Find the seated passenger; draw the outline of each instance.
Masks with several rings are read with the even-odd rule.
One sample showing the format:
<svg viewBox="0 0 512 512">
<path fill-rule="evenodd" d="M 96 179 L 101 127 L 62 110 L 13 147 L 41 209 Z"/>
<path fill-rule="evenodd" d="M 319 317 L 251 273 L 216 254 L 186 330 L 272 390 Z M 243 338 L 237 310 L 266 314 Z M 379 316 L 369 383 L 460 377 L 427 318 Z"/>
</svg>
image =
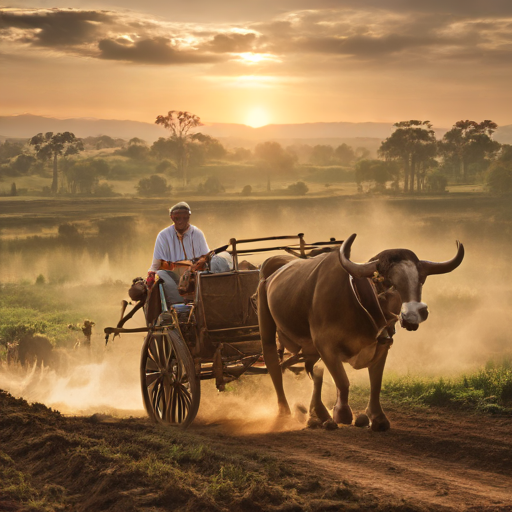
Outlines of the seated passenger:
<svg viewBox="0 0 512 512">
<path fill-rule="evenodd" d="M 184 260 L 196 260 L 203 256 L 209 255 L 210 251 L 203 232 L 195 226 L 190 224 L 191 209 L 186 202 L 180 202 L 170 208 L 169 213 L 173 224 L 160 232 L 157 236 L 154 251 L 153 262 L 148 272 L 148 282 L 153 281 L 155 272 L 164 283 L 164 292 L 169 303 L 183 303 L 184 301 L 178 291 L 179 277 L 179 268 L 186 270 L 186 267 L 180 267 L 172 264 Z M 212 257 L 210 261 L 210 271 L 215 272 L 226 272 L 232 269 L 232 259 L 230 254 L 226 252 Z M 170 265 L 163 263 L 170 261 Z"/>
</svg>

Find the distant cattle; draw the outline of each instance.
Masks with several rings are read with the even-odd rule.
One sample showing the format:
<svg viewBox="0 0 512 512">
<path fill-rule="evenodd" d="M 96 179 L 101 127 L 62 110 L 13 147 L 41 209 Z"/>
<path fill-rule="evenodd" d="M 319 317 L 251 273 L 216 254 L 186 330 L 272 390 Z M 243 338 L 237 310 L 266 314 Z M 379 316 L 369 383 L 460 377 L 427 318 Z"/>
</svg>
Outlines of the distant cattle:
<svg viewBox="0 0 512 512">
<path fill-rule="evenodd" d="M 10 361 L 17 359 L 22 366 L 33 366 L 34 364 L 48 366 L 55 366 L 58 358 L 49 339 L 45 336 L 40 334 L 27 334 L 22 336 L 16 346 L 13 343 L 11 350 Z"/>
<path fill-rule="evenodd" d="M 404 249 L 385 250 L 363 265 L 350 261 L 350 250 L 356 235 L 348 237 L 339 250 L 319 255 L 310 259 L 292 259 L 280 256 L 268 259 L 261 267 L 257 298 L 259 324 L 264 358 L 277 394 L 280 414 L 289 414 L 290 410 L 284 393 L 282 375 L 276 341 L 276 332 L 281 344 L 290 352 L 303 357 L 314 382 L 314 389 L 310 407 L 311 420 L 333 427 L 340 423 L 352 424 L 353 416 L 348 402 L 349 383 L 343 364 L 349 362 L 355 369 L 368 368 L 371 386 L 370 399 L 366 411 L 373 430 L 386 430 L 391 426 L 380 405 L 380 394 L 383 372 L 388 351 L 393 341 L 394 325 L 398 320 L 406 330 L 415 330 L 428 316 L 427 305 L 421 300 L 422 288 L 428 275 L 449 273 L 461 264 L 464 256 L 464 246 L 457 241 L 457 254 L 452 260 L 438 263 L 420 260 L 412 251 Z M 321 399 L 323 368 L 315 363 L 321 359 L 331 374 L 337 388 L 337 397 L 332 419 Z"/>
</svg>

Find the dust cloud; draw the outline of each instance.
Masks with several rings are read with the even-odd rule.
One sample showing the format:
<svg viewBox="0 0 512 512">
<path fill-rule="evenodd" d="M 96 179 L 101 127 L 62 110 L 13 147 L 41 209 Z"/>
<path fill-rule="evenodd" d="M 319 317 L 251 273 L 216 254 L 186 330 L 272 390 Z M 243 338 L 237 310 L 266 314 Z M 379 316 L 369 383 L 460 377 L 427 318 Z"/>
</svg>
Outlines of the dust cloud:
<svg viewBox="0 0 512 512">
<path fill-rule="evenodd" d="M 469 197 L 454 206 L 449 199 L 398 200 L 353 198 L 224 202 L 192 202 L 192 223 L 203 229 L 211 249 L 225 244 L 233 237 L 238 239 L 304 233 L 307 242 L 346 238 L 354 232 L 358 235 L 352 250 L 352 260 L 363 262 L 384 249 L 403 247 L 414 251 L 421 260 L 442 261 L 454 257 L 456 238 L 464 243 L 466 256 L 461 266 L 452 273 L 428 278 L 423 290 L 423 301 L 429 305 L 430 316 L 415 333 L 399 329 L 389 355 L 385 373 L 449 376 L 477 368 L 488 361 L 512 354 L 508 317 L 512 302 L 510 257 L 512 246 L 509 224 L 488 208 L 474 208 Z M 160 216 L 140 216 L 129 225 L 129 238 L 113 231 L 107 240 L 91 234 L 93 243 L 27 246 L 26 250 L 9 250 L 4 247 L 0 252 L 0 282 L 33 282 L 41 273 L 53 286 L 52 291 L 66 294 L 72 304 L 76 299 L 84 315 L 97 321 L 92 355 L 87 357 L 73 355 L 64 373 L 49 369 L 14 373 L 0 367 L 0 388 L 32 401 L 39 401 L 70 414 L 87 414 L 100 411 L 116 415 L 144 415 L 140 393 L 139 361 L 142 336 L 124 335 L 104 349 L 101 333 L 105 326 L 117 324 L 120 300 L 126 297 L 131 278 L 145 275 L 151 260 L 154 240 L 158 232 L 169 224 L 167 214 L 164 208 Z M 225 421 L 245 431 L 267 431 L 281 428 L 273 422 L 276 411 L 274 391 L 269 376 L 247 376 L 229 386 L 229 391 L 219 395 L 212 382 L 204 381 L 198 421 L 207 424 Z M 287 373 L 285 387 L 290 403 L 308 405 L 312 383 L 307 377 L 296 377 Z M 368 383 L 367 372 L 348 369 L 350 381 L 357 384 Z M 326 403 L 334 403 L 335 389 L 326 372 L 325 387 Z M 268 257 L 269 253 L 244 256 L 257 265 Z M 139 327 L 145 322 L 137 315 L 125 327 Z M 285 428 L 301 428 L 303 419 L 298 413 L 297 420 Z"/>
</svg>

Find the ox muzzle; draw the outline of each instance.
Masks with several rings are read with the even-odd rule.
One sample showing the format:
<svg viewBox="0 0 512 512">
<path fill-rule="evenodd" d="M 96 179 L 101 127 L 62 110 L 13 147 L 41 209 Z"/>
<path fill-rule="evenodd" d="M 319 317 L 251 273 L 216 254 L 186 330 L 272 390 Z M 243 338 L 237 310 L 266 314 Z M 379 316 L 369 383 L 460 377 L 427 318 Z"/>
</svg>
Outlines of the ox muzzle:
<svg viewBox="0 0 512 512">
<path fill-rule="evenodd" d="M 402 304 L 401 312 L 400 317 L 400 322 L 401 326 L 409 331 L 416 331 L 418 328 L 420 323 L 426 320 L 429 314 L 428 307 L 425 303 L 421 302 L 408 302 Z"/>
</svg>

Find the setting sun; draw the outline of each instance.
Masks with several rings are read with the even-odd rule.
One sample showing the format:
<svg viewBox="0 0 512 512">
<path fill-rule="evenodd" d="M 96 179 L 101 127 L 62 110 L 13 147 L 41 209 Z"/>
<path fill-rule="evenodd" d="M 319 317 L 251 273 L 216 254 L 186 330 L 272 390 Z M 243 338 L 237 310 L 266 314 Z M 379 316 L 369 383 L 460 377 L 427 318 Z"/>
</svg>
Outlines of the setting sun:
<svg viewBox="0 0 512 512">
<path fill-rule="evenodd" d="M 257 128 L 269 124 L 269 117 L 267 112 L 264 108 L 260 107 L 253 107 L 248 113 L 245 120 L 245 124 L 254 128 Z"/>
</svg>

